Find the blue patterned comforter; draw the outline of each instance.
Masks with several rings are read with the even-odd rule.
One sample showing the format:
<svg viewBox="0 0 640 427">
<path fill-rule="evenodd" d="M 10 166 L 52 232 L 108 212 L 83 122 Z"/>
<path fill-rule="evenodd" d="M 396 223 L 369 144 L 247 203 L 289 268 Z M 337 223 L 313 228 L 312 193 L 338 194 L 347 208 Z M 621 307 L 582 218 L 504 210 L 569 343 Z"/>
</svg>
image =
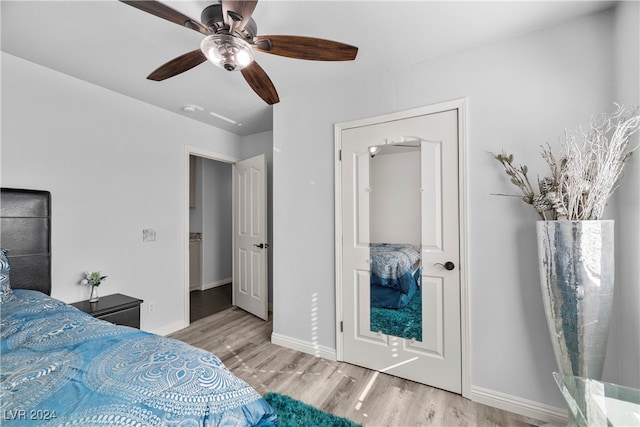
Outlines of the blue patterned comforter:
<svg viewBox="0 0 640 427">
<path fill-rule="evenodd" d="M 72 307 L 38 292 L 26 290 L 14 290 L 17 299 L 0 305 L 1 317 L 0 425 L 127 426 L 277 426 L 275 411 L 255 390 L 231 373 L 215 355 L 176 340 L 101 321 Z"/>
<path fill-rule="evenodd" d="M 371 272 L 371 283 L 378 286 L 389 287 L 400 291 L 405 294 L 409 293 L 414 272 L 419 268 L 420 262 L 420 249 L 418 245 L 406 244 L 370 243 Z"/>
</svg>

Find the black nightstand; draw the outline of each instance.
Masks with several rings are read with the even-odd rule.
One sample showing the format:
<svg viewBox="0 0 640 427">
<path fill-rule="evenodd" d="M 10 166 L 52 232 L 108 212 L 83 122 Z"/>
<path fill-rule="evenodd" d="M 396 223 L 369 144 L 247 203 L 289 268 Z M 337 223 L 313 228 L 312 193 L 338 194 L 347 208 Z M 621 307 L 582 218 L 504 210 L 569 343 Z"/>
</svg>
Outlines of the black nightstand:
<svg viewBox="0 0 640 427">
<path fill-rule="evenodd" d="M 100 297 L 99 302 L 91 303 L 87 300 L 82 301 L 71 304 L 73 306 L 95 317 L 112 323 L 136 328 L 140 329 L 140 304 L 144 301 L 139 299 L 130 297 L 122 294 L 114 294 Z"/>
</svg>

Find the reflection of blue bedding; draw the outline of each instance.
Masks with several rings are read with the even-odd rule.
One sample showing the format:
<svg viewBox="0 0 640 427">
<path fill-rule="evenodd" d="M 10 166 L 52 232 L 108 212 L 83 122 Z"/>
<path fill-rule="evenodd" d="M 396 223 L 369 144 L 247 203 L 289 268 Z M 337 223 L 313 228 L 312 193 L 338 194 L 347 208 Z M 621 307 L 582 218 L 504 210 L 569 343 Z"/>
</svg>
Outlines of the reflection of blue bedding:
<svg viewBox="0 0 640 427">
<path fill-rule="evenodd" d="M 48 421 L 54 424 L 85 426 L 90 425 L 190 426 L 247 425 L 274 426 L 276 418 L 274 410 L 247 384 L 232 374 L 215 355 L 173 339 L 162 337 L 127 327 L 109 324 L 38 292 L 26 290 L 13 290 L 18 300 L 3 303 L 1 308 L 2 360 L 0 379 L 2 422 L 11 425 L 31 425 Z"/>
<path fill-rule="evenodd" d="M 418 269 L 412 276 L 409 271 L 406 275 L 409 276 L 404 279 L 404 283 L 407 283 L 409 288 L 407 294 L 401 291 L 390 287 L 374 284 L 372 279 L 370 296 L 371 300 L 371 307 L 386 308 L 403 308 L 409 303 L 417 291 L 420 281 L 421 269 Z"/>
<path fill-rule="evenodd" d="M 407 305 L 420 285 L 420 245 L 405 244 L 371 243 L 370 247 L 371 269 L 370 281 L 371 289 L 371 306 L 381 308 L 401 308 Z"/>
<path fill-rule="evenodd" d="M 371 271 L 371 283 L 375 285 L 388 287 L 400 290 L 404 293 L 407 294 L 413 281 L 413 274 L 419 266 L 420 260 L 420 249 L 418 245 L 404 244 L 372 243 L 370 245 Z"/>
</svg>

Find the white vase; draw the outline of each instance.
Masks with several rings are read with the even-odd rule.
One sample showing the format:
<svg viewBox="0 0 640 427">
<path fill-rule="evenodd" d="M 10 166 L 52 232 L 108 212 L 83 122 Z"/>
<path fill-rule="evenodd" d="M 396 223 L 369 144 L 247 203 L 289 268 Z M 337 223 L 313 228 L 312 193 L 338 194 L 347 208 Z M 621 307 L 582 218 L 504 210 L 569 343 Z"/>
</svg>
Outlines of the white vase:
<svg viewBox="0 0 640 427">
<path fill-rule="evenodd" d="M 614 285 L 614 220 L 570 221 L 538 221 L 537 226 L 538 249 L 541 284 L 544 308 L 554 353 L 559 372 L 564 375 L 600 380 L 602 376 L 612 309 Z M 574 425 L 574 420 L 570 420 L 570 425 Z"/>
</svg>

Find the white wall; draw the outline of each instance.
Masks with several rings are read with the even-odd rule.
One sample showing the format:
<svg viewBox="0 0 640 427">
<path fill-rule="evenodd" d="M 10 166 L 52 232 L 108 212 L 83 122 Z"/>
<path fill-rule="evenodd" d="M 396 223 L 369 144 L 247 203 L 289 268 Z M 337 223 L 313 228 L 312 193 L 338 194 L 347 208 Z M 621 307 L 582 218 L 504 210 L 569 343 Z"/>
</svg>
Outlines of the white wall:
<svg viewBox="0 0 640 427">
<path fill-rule="evenodd" d="M 591 115 L 613 107 L 613 14 L 607 12 L 426 62 L 407 69 L 397 69 L 281 100 L 274 111 L 274 334 L 301 341 L 312 341 L 309 311 L 314 303 L 318 310 L 318 344 L 335 349 L 334 177 L 333 124 L 466 97 L 468 101 L 468 201 L 469 261 L 467 266 L 470 292 L 471 391 L 509 397 L 510 401 L 538 404 L 540 408 L 567 408 L 551 376 L 555 364 L 543 311 L 538 277 L 534 211 L 516 198 L 495 196 L 491 193 L 517 193 L 498 164 L 487 152 L 511 151 L 533 171 L 547 172 L 539 153 L 540 144 L 555 143 L 564 130 L 587 122 Z M 623 320 L 636 316 L 615 307 Z M 624 337 L 637 345 L 638 335 Z M 617 352 L 626 363 L 638 363 Z M 630 215 L 638 216 L 637 206 Z M 296 216 L 288 215 L 295 208 Z"/>
<path fill-rule="evenodd" d="M 146 300 L 142 308 L 142 329 L 167 333 L 184 325 L 184 225 L 186 220 L 185 197 L 185 144 L 239 158 L 241 145 L 240 137 L 149 105 L 6 54 L 2 52 L 2 143 L 1 174 L 2 186 L 50 190 L 52 194 L 52 295 L 68 303 L 89 297 L 89 290 L 77 283 L 85 270 L 100 270 L 109 277 L 101 287 L 102 294 L 121 292 Z M 154 228 L 158 234 L 155 242 L 142 242 L 142 228 Z M 147 307 L 148 302 L 154 302 L 155 312 L 149 315 Z"/>
<path fill-rule="evenodd" d="M 421 199 L 420 186 L 421 180 L 420 151 L 415 151 L 387 154 L 382 153 L 370 159 L 370 184 L 371 188 L 370 201 L 370 236 L 371 242 L 382 243 L 403 243 L 420 244 L 421 234 Z"/>
<path fill-rule="evenodd" d="M 614 200 L 616 211 L 616 279 L 615 302 L 619 315 L 614 320 L 615 335 L 611 338 L 606 363 L 617 368 L 611 375 L 611 381 L 633 387 L 640 388 L 640 293 L 640 203 L 640 152 L 636 151 L 631 157 L 625 167 L 625 174 Z M 640 2 L 621 2 L 615 13 L 614 50 L 616 68 L 615 73 L 615 100 L 628 107 L 640 105 Z M 640 139 L 637 134 L 633 141 L 636 145 L 640 143 Z"/>
<path fill-rule="evenodd" d="M 198 196 L 199 201 L 202 205 L 203 218 L 202 225 L 202 284 L 206 288 L 231 282 L 232 273 L 232 165 L 228 163 L 206 159 L 198 159 L 202 171 L 201 192 Z"/>
<path fill-rule="evenodd" d="M 202 158 L 200 157 L 194 156 L 196 161 L 192 163 L 195 165 L 195 171 L 194 175 L 195 181 L 194 185 L 195 187 L 194 191 L 195 195 L 195 207 L 189 207 L 189 231 L 192 232 L 202 233 L 203 221 L 203 212 L 201 200 L 202 188 Z M 192 164 L 190 163 L 190 169 Z"/>
</svg>

